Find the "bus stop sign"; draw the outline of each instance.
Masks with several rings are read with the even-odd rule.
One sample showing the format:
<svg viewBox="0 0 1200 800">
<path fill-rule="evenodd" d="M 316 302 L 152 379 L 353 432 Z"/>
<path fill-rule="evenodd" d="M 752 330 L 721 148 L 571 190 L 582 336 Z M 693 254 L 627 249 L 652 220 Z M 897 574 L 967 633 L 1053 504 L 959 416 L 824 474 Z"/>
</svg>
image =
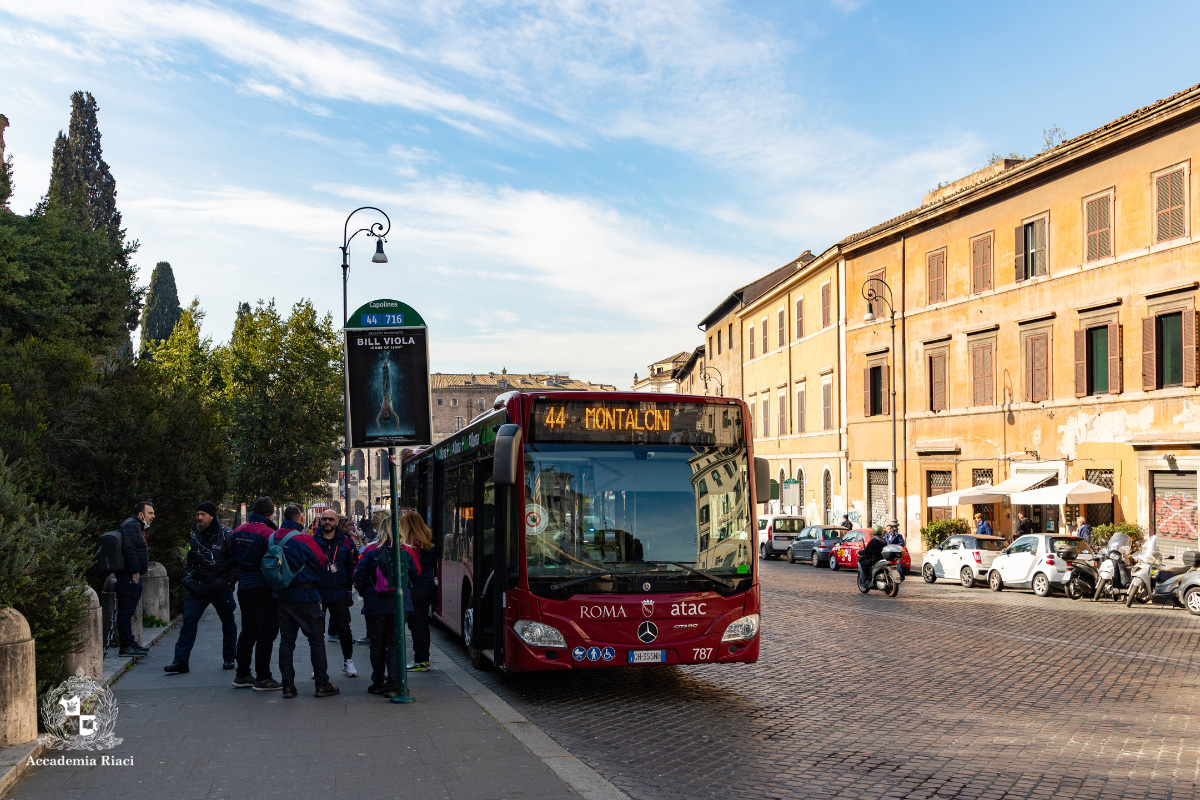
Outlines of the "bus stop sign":
<svg viewBox="0 0 1200 800">
<path fill-rule="evenodd" d="M 382 299 L 372 301 L 360 307 L 346 321 L 344 343 L 349 382 L 351 447 L 360 448 L 399 446 L 418 446 L 431 444 L 431 408 L 427 327 L 421 315 L 409 306 L 396 300 Z"/>
</svg>

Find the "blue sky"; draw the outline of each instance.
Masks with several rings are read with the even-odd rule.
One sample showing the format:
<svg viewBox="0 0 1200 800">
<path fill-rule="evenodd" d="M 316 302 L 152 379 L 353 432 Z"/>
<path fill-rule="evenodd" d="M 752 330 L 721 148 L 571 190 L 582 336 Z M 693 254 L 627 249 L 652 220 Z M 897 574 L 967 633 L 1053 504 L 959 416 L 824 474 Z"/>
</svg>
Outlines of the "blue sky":
<svg viewBox="0 0 1200 800">
<path fill-rule="evenodd" d="M 917 205 L 924 191 L 981 167 L 991 152 L 1036 152 L 1051 124 L 1074 136 L 1199 81 L 1194 48 L 1169 33 L 1196 29 L 1200 6 L 1176 3 L 890 3 L 853 0 L 736 3 L 677 0 L 670 2 L 341 2 L 337 0 L 260 0 L 254 3 L 0 0 L 0 110 L 12 123 L 5 138 L 15 166 L 14 211 L 26 212 L 45 191 L 54 136 L 68 121 L 70 92 L 83 88 L 97 96 L 105 152 L 145 284 L 156 260 L 172 262 L 183 304 L 198 296 L 213 339 L 227 338 L 238 302 L 274 297 L 284 307 L 304 296 L 340 317 L 340 235 L 345 216 L 358 205 L 378 205 L 392 217 L 388 265 L 370 264 L 371 244 L 359 236 L 351 255 L 350 307 L 381 296 L 402 299 L 422 311 L 430 326 L 434 371 L 559 371 L 623 386 L 650 361 L 702 342 L 695 324 L 733 288 L 793 259 Z"/>
</svg>

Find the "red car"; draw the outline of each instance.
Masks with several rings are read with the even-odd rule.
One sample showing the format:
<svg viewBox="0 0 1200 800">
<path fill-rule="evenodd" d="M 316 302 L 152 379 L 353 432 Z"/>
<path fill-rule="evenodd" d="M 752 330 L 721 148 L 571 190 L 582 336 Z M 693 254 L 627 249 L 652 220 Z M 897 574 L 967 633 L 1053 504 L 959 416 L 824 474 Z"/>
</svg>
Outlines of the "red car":
<svg viewBox="0 0 1200 800">
<path fill-rule="evenodd" d="M 858 552 L 864 545 L 871 532 L 869 529 L 854 529 L 847 532 L 834 547 L 830 554 L 829 565 L 831 569 L 836 570 L 840 568 L 858 569 Z M 907 575 L 910 569 L 911 561 L 909 551 L 904 547 L 900 565 L 903 574 Z"/>
</svg>

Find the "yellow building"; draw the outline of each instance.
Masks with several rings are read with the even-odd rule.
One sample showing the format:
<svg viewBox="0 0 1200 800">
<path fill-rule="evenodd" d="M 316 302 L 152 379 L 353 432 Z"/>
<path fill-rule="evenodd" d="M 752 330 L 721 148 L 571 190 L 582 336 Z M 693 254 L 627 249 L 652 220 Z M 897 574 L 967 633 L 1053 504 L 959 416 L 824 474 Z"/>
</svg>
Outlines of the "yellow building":
<svg viewBox="0 0 1200 800">
<path fill-rule="evenodd" d="M 743 398 L 753 410 L 755 455 L 769 459 L 774 481 L 782 488 L 786 479 L 796 479 L 799 503 L 792 505 L 785 489 L 769 509 L 801 514 L 807 521 L 837 523 L 846 511 L 846 388 L 841 367 L 844 357 L 843 288 L 840 251 L 834 247 L 815 259 L 808 252 L 791 265 L 793 269 L 780 281 L 737 310 L 738 328 L 741 332 Z"/>
<path fill-rule="evenodd" d="M 1010 508 L 1006 500 L 975 508 L 991 517 L 997 534 L 1012 535 L 1019 510 L 1040 530 L 1062 530 L 1080 510 L 1093 522 L 1132 520 L 1159 535 L 1164 552 L 1196 547 L 1197 472 L 1200 467 L 1200 395 L 1197 391 L 1197 302 L 1200 256 L 1191 161 L 1200 155 L 1200 85 L 1025 160 L 1000 162 L 926 196 L 923 206 L 842 241 L 847 303 L 845 349 L 848 396 L 848 492 L 852 508 L 873 522 L 889 518 L 893 413 L 899 457 L 898 512 L 911 547 L 919 547 L 919 528 L 945 511 L 928 507 L 929 496 L 990 481 L 1011 490 L 1086 479 L 1113 488 L 1113 503 L 1079 509 L 1054 506 Z M 865 300 L 869 287 L 895 302 L 895 346 L 887 302 Z M 969 517 L 972 507 L 958 507 L 955 515 Z"/>
</svg>

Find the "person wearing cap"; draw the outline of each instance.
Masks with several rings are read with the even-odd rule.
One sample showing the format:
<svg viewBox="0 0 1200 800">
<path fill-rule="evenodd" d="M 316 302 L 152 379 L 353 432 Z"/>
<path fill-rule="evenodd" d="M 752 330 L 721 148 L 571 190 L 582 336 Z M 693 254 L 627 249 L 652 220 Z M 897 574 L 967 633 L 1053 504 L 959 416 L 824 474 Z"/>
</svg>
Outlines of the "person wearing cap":
<svg viewBox="0 0 1200 800">
<path fill-rule="evenodd" d="M 230 542 L 230 530 L 219 522 L 217 507 L 211 501 L 204 501 L 197 506 L 195 526 L 190 536 L 189 549 L 185 559 L 183 584 L 188 593 L 184 606 L 183 621 L 177 641 L 172 663 L 163 668 L 169 674 L 189 673 L 189 657 L 195 642 L 198 624 L 204 612 L 211 603 L 221 619 L 223 669 L 234 669 L 238 629 L 234 616 L 235 606 L 233 591 L 237 578 Z"/>
</svg>

